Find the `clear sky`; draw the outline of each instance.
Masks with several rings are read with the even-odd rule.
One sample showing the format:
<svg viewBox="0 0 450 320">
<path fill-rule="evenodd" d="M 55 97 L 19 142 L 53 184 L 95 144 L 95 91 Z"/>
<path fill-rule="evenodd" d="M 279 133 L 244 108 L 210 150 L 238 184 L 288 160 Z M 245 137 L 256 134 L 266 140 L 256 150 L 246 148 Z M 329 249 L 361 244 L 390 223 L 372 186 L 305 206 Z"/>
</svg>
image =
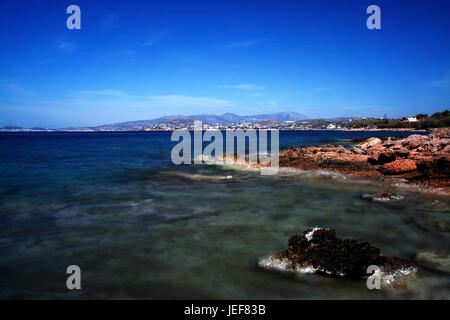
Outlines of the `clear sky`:
<svg viewBox="0 0 450 320">
<path fill-rule="evenodd" d="M 284 111 L 300 112 L 310 117 L 360 116 L 397 117 L 440 111 L 450 106 L 450 1 L 422 0 L 394 1 L 366 0 L 299 0 L 295 1 L 273 0 L 143 1 L 83 0 L 1 0 L 0 5 L 0 125 L 59 127 L 93 125 L 133 120 L 150 119 L 164 115 L 232 112 L 243 115 Z M 381 9 L 381 30 L 368 30 L 366 26 L 366 7 L 376 3 Z M 66 26 L 66 7 L 76 3 L 81 9 L 81 30 L 69 30 Z"/>
</svg>

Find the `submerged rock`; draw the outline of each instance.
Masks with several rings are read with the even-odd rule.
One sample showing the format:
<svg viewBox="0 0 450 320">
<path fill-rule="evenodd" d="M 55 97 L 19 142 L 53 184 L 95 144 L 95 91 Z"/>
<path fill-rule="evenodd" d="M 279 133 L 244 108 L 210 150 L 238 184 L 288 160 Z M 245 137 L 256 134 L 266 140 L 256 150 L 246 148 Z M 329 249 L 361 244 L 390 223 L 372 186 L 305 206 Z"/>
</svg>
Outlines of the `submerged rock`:
<svg viewBox="0 0 450 320">
<path fill-rule="evenodd" d="M 398 200 L 402 200 L 404 197 L 402 195 L 394 193 L 388 192 L 383 192 L 385 193 L 371 194 L 365 194 L 361 195 L 361 198 L 365 200 L 378 201 L 383 201 Z"/>
<path fill-rule="evenodd" d="M 306 230 L 303 235 L 292 235 L 289 240 L 288 248 L 273 256 L 261 260 L 259 264 L 262 267 L 268 269 L 301 273 L 321 273 L 335 276 L 346 277 L 362 277 L 367 276 L 367 267 L 374 265 L 380 267 L 378 272 L 381 277 L 381 284 L 385 286 L 395 286 L 402 282 L 406 277 L 411 278 L 416 272 L 416 268 L 413 263 L 396 257 L 388 257 L 382 256 L 379 249 L 372 246 L 367 242 L 358 243 L 356 240 L 348 239 L 338 239 L 335 234 L 335 230 L 329 229 L 314 228 Z"/>
</svg>

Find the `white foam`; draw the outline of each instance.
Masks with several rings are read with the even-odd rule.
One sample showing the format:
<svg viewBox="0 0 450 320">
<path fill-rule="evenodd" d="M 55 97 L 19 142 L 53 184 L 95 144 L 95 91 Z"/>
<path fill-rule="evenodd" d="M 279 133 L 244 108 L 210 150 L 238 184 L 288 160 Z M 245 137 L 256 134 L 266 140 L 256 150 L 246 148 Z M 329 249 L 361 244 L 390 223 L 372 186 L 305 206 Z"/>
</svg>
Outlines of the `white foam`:
<svg viewBox="0 0 450 320">
<path fill-rule="evenodd" d="M 396 285 L 405 281 L 410 278 L 407 276 L 414 277 L 417 271 L 417 268 L 413 267 L 408 267 L 410 268 L 399 269 L 389 273 L 384 271 L 383 270 L 383 269 L 374 272 L 379 274 L 382 280 L 382 284 L 386 287 L 395 287 Z"/>
<path fill-rule="evenodd" d="M 264 258 L 259 261 L 259 266 L 265 269 L 292 272 L 302 274 L 308 274 L 315 273 L 319 271 L 311 266 L 303 266 L 305 267 L 297 266 L 293 266 L 292 262 L 288 259 L 284 259 L 276 258 L 272 256 Z"/>
<path fill-rule="evenodd" d="M 324 229 L 319 227 L 314 227 L 311 231 L 306 234 L 305 237 L 308 241 L 311 241 L 315 232 L 315 231 Z"/>
</svg>

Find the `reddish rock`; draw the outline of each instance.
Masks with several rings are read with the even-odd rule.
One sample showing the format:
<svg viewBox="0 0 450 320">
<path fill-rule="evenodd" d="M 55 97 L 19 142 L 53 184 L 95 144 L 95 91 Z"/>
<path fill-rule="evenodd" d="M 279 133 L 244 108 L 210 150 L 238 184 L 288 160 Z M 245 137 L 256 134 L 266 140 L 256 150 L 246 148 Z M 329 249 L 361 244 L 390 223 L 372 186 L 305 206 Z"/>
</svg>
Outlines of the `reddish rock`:
<svg viewBox="0 0 450 320">
<path fill-rule="evenodd" d="M 377 145 L 368 149 L 366 153 L 369 155 L 378 155 L 386 150 L 386 147 L 385 147 L 380 144 L 378 145 Z"/>
<path fill-rule="evenodd" d="M 373 165 L 381 165 L 392 162 L 396 160 L 396 152 L 390 149 L 386 149 L 381 153 L 373 155 L 368 161 Z"/>
<path fill-rule="evenodd" d="M 416 162 L 414 160 L 408 159 L 400 159 L 383 165 L 380 169 L 382 173 L 389 175 L 395 175 L 413 171 L 417 170 Z"/>
<path fill-rule="evenodd" d="M 399 150 L 403 148 L 402 143 L 400 142 L 398 142 L 394 144 L 391 148 L 393 150 Z"/>
<path fill-rule="evenodd" d="M 355 154 L 363 154 L 364 152 L 361 148 L 357 147 L 352 147 L 350 151 Z"/>
<path fill-rule="evenodd" d="M 395 155 L 399 157 L 405 158 L 409 155 L 410 151 L 409 150 L 405 148 L 400 148 L 402 149 L 396 150 Z"/>
<path fill-rule="evenodd" d="M 367 139 L 361 145 L 346 149 L 342 146 L 335 147 L 331 145 L 291 148 L 280 152 L 280 167 L 291 167 L 304 170 L 312 170 L 319 169 L 328 171 L 372 177 L 387 175 L 423 183 L 434 188 L 443 188 L 442 191 L 450 193 L 450 146 L 449 129 L 440 129 L 432 132 L 429 136 L 417 135 L 411 135 L 406 138 L 389 138 L 383 142 L 373 139 Z"/>
<path fill-rule="evenodd" d="M 415 134 L 407 137 L 402 143 L 410 149 L 415 149 L 421 146 L 425 143 L 428 138 L 420 135 Z"/>
<path fill-rule="evenodd" d="M 382 143 L 382 141 L 378 138 L 370 138 L 364 141 L 365 142 L 360 143 L 360 147 L 363 148 L 368 148 L 373 147 Z"/>
<path fill-rule="evenodd" d="M 429 136 L 432 138 L 439 138 L 437 139 L 446 138 L 450 138 L 450 128 L 442 128 L 438 129 L 433 129 L 431 134 Z"/>
<path fill-rule="evenodd" d="M 420 141 L 416 140 L 412 141 L 410 141 L 409 144 L 409 149 L 415 149 L 419 147 L 420 147 L 421 143 Z"/>
<path fill-rule="evenodd" d="M 394 141 L 389 138 L 389 139 L 384 142 L 383 145 L 383 146 L 388 147 L 390 147 L 394 145 L 395 143 L 395 141 Z"/>
</svg>

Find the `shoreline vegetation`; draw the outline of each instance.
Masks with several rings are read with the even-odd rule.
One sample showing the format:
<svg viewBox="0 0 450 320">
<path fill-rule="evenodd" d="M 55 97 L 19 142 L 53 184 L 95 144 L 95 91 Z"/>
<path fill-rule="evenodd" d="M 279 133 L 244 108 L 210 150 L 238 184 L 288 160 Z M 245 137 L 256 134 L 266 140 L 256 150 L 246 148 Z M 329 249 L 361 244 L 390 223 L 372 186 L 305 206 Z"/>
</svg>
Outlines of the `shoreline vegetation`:
<svg viewBox="0 0 450 320">
<path fill-rule="evenodd" d="M 426 114 L 418 114 L 414 117 L 409 118 L 405 117 L 400 120 L 396 119 L 387 119 L 386 115 L 383 119 L 359 119 L 352 121 L 349 125 L 350 128 L 366 128 L 389 129 L 403 129 L 424 130 L 428 130 L 434 128 L 441 128 L 450 127 L 450 112 L 448 109 L 442 112 L 437 112 L 429 116 Z"/>
</svg>

